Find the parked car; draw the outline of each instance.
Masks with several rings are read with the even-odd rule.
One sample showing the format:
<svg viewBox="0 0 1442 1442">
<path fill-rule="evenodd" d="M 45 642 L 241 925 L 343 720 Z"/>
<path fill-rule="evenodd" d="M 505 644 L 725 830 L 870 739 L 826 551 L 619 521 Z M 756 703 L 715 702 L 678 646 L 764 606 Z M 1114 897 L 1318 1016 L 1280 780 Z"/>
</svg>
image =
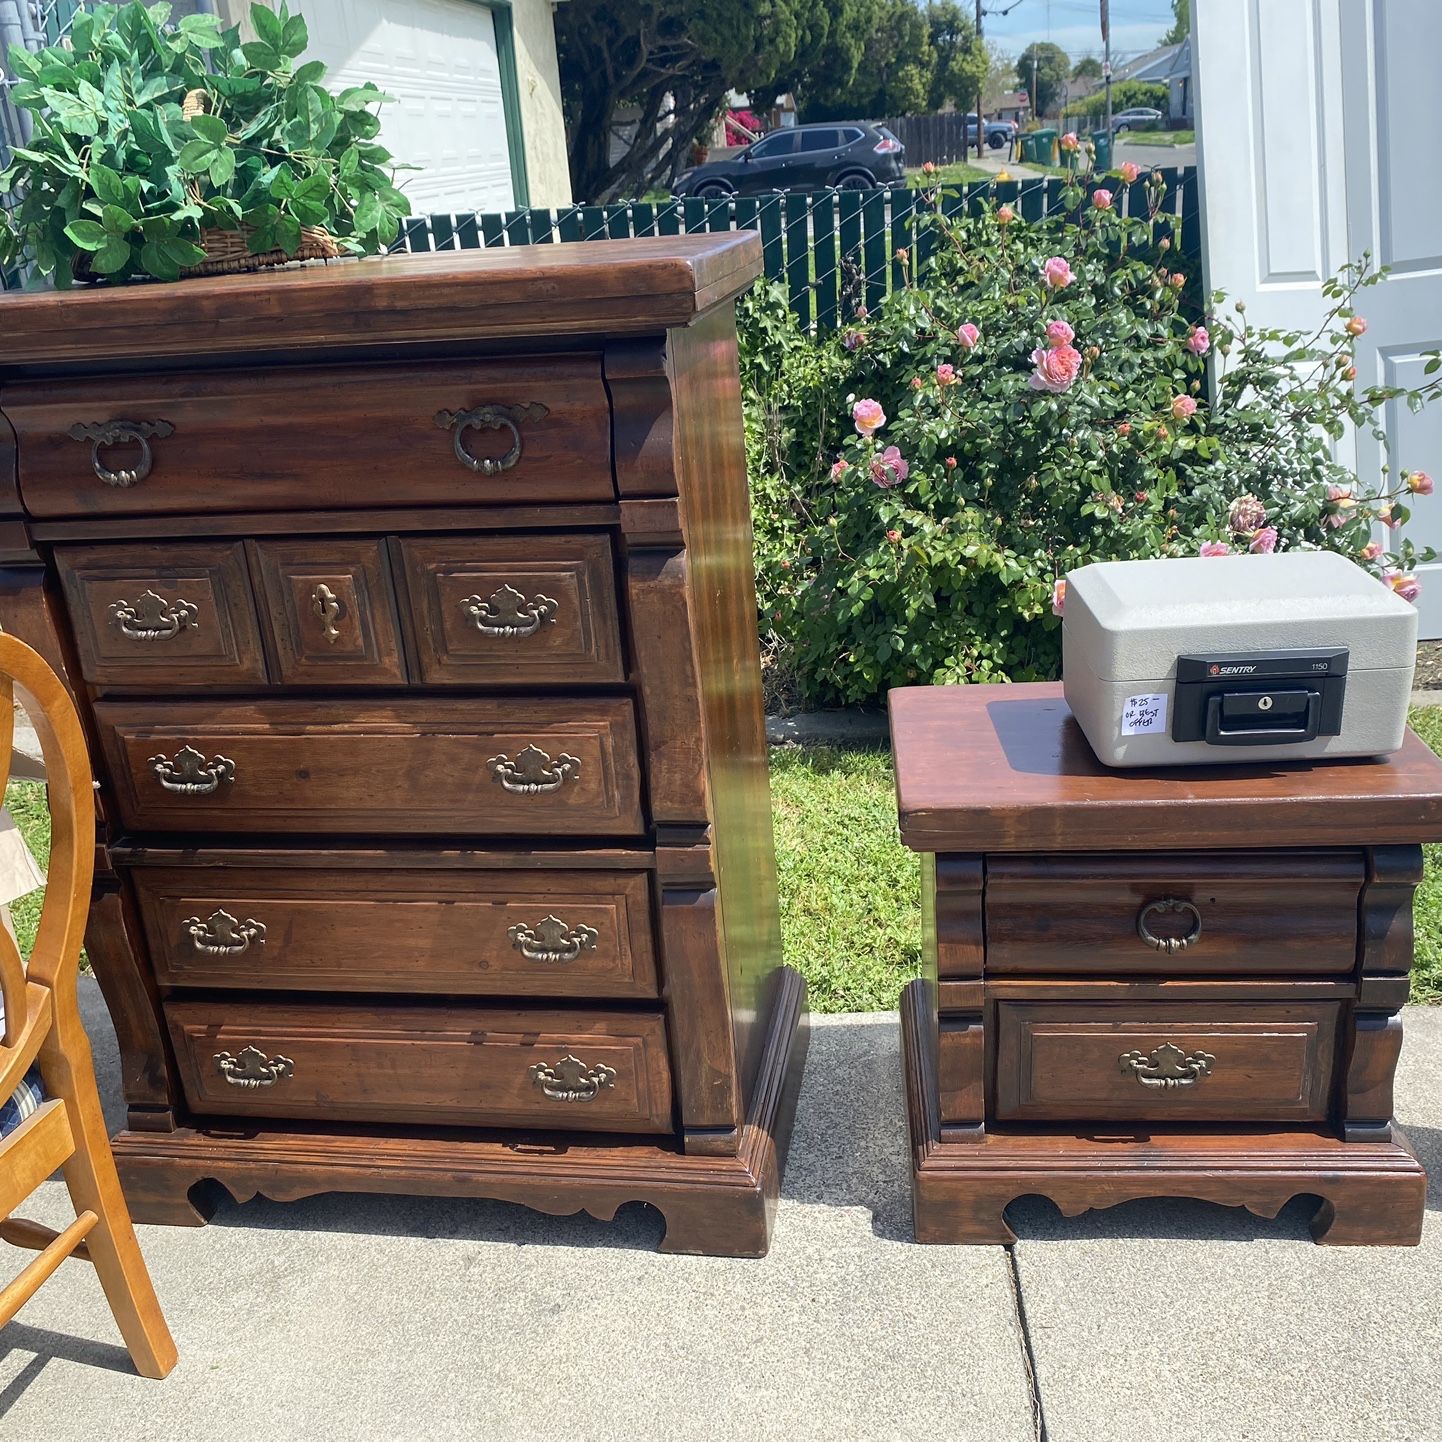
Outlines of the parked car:
<svg viewBox="0 0 1442 1442">
<path fill-rule="evenodd" d="M 713 160 L 683 172 L 673 190 L 677 196 L 717 197 L 792 189 L 867 189 L 904 182 L 904 146 L 886 127 L 864 121 L 800 126 L 777 130 L 724 159 Z"/>
<path fill-rule="evenodd" d="M 1142 130 L 1159 128 L 1164 118 L 1163 113 L 1156 109 L 1144 107 L 1134 107 L 1114 114 L 1112 120 L 1113 133 L 1119 133 L 1132 129 Z"/>
<path fill-rule="evenodd" d="M 988 148 L 995 150 L 1008 146 L 1013 142 L 1017 129 L 1013 122 L 1005 120 L 986 120 L 985 125 L 985 141 Z M 969 146 L 975 146 L 977 135 L 977 115 L 973 112 L 966 115 L 966 139 Z"/>
</svg>

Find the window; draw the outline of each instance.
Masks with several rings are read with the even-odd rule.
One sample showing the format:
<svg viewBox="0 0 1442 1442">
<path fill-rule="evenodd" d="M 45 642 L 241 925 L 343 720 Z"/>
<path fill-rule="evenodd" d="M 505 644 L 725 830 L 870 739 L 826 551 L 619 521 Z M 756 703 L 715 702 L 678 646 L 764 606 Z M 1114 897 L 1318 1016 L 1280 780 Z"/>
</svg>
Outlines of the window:
<svg viewBox="0 0 1442 1442">
<path fill-rule="evenodd" d="M 856 143 L 862 139 L 864 133 L 860 128 L 850 127 L 842 129 L 839 133 L 839 145 L 843 147 Z"/>
<path fill-rule="evenodd" d="M 749 153 L 752 159 L 771 159 L 794 153 L 797 148 L 798 133 L 794 130 L 777 131 L 752 145 Z"/>
<path fill-rule="evenodd" d="M 809 129 L 799 132 L 800 148 L 803 152 L 816 152 L 834 150 L 839 145 L 838 131 L 829 127 L 819 129 Z"/>
</svg>

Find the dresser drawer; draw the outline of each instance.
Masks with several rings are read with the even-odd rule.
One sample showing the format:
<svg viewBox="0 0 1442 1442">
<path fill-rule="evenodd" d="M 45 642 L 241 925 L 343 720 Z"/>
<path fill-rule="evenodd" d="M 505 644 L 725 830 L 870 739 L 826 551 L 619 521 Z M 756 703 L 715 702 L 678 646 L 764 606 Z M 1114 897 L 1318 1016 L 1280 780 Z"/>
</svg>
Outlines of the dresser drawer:
<svg viewBox="0 0 1442 1442">
<path fill-rule="evenodd" d="M 375 507 L 409 505 L 613 500 L 609 409 L 597 357 L 513 357 L 502 361 L 417 363 L 132 376 L 19 383 L 6 386 L 6 412 L 17 433 L 20 488 L 28 511 L 36 517 Z"/>
<path fill-rule="evenodd" d="M 62 584 L 84 678 L 95 685 L 175 687 L 264 683 L 266 670 L 242 544 L 189 543 L 170 546 L 60 546 L 55 549 L 55 567 Z"/>
<path fill-rule="evenodd" d="M 165 1010 L 188 1104 L 197 1113 L 379 1123 L 538 1127 L 560 1130 L 667 1132 L 673 1130 L 670 1070 L 661 1015 L 426 1006 L 376 1009 L 353 1006 L 310 1006 L 229 1001 L 168 1003 Z"/>
<path fill-rule="evenodd" d="M 1357 962 L 1357 907 L 1365 870 L 1361 852 L 1321 851 L 1310 853 L 1242 853 L 988 857 L 985 900 L 986 964 L 988 974 L 1045 973 L 1331 974 L 1351 972 Z"/>
<path fill-rule="evenodd" d="M 1342 1003 L 1336 1001 L 1107 1001 L 1088 997 L 1064 1001 L 1002 1000 L 996 1003 L 995 1116 L 999 1121 L 1318 1122 L 1329 1117 L 1336 1041 Z"/>
<path fill-rule="evenodd" d="M 129 829 L 197 832 L 353 834 L 636 835 L 644 830 L 635 721 L 630 701 L 608 698 L 566 702 L 524 697 L 501 701 L 493 699 L 371 701 L 339 707 L 313 701 L 98 703 L 95 710 L 121 823 Z"/>
<path fill-rule="evenodd" d="M 548 533 L 513 535 L 453 535 L 442 538 L 405 538 L 398 542 L 409 593 L 421 678 L 429 684 L 573 684 L 624 680 L 611 544 L 608 536 Z"/>
<path fill-rule="evenodd" d="M 377 538 L 251 542 L 262 591 L 267 627 L 278 681 L 287 684 L 398 684 L 406 681 L 397 621 L 394 591 L 383 541 Z"/>
<path fill-rule="evenodd" d="M 647 873 L 599 871 L 456 871 L 277 868 L 140 867 L 131 872 L 156 978 L 166 986 L 313 991 L 654 999 L 658 993 Z"/>
</svg>

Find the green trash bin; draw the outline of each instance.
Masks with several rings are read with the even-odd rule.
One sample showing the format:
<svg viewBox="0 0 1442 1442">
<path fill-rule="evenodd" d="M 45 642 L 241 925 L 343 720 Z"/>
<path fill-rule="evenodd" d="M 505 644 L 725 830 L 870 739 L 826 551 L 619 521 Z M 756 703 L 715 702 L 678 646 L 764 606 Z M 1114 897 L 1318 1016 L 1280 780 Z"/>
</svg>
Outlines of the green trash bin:
<svg viewBox="0 0 1442 1442">
<path fill-rule="evenodd" d="M 1095 148 L 1095 170 L 1099 173 L 1111 170 L 1113 161 L 1112 156 L 1112 137 L 1107 131 L 1092 131 L 1090 138 Z"/>
<path fill-rule="evenodd" d="M 1028 160 L 1039 164 L 1050 165 L 1055 163 L 1056 145 L 1058 132 L 1053 129 L 1038 129 L 1023 136 L 1023 161 Z"/>
</svg>

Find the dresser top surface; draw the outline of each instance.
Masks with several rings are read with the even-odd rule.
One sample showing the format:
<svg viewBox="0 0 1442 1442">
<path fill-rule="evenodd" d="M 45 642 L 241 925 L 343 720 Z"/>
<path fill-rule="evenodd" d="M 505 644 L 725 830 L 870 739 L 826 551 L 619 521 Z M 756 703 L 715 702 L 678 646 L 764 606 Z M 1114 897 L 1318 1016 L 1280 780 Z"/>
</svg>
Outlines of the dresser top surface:
<svg viewBox="0 0 1442 1442">
<path fill-rule="evenodd" d="M 67 291 L 17 292 L 0 296 L 0 373 L 47 366 L 246 353 L 283 348 L 360 348 L 414 342 L 500 341 L 529 336 L 576 337 L 652 334 L 687 323 L 744 290 L 761 271 L 761 240 L 751 231 L 697 235 L 459 250 L 298 266 L 255 274 L 195 278 L 171 284 L 81 287 Z"/>
<path fill-rule="evenodd" d="M 1122 770 L 1102 766 L 1066 706 L 1059 683 L 917 687 L 892 690 L 889 705 L 902 840 L 921 852 L 1146 850 L 1405 844 L 1442 839 L 1442 763 L 1410 729 L 1400 752 L 1378 759 Z"/>
</svg>

